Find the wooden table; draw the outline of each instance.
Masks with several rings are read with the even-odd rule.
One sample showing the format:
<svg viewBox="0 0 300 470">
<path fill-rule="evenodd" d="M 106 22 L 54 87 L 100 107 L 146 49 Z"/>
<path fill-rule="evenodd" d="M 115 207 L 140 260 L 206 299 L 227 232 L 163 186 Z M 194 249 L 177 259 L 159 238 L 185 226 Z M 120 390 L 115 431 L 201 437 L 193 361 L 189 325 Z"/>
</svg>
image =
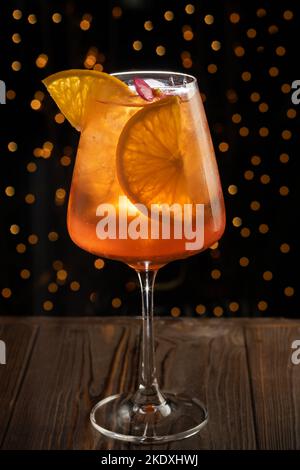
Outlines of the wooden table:
<svg viewBox="0 0 300 470">
<path fill-rule="evenodd" d="M 163 388 L 180 392 L 186 391 L 200 398 L 207 404 L 210 415 L 209 424 L 196 436 L 179 442 L 166 445 L 147 447 L 154 449 L 300 449 L 300 365 L 293 365 L 291 343 L 300 337 L 300 321 L 279 319 L 156 319 L 158 376 Z M 122 390 L 135 388 L 137 379 L 139 348 L 141 336 L 141 320 L 136 318 L 65 318 L 1 317 L 0 322 L 0 339 L 7 343 L 7 365 L 0 365 L 0 441 L 2 449 L 131 449 L 138 447 L 104 438 L 93 430 L 89 421 L 90 409 L 99 399 Z"/>
</svg>

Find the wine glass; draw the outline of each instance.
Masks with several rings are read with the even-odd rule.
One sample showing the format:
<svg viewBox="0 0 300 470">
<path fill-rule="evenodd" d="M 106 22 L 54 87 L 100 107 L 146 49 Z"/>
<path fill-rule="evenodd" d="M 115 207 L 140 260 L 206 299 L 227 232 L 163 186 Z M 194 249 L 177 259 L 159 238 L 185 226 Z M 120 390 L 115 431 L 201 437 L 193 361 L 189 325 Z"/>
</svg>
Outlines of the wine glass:
<svg viewBox="0 0 300 470">
<path fill-rule="evenodd" d="M 136 270 L 141 287 L 143 332 L 141 352 L 139 382 L 136 392 L 123 392 L 102 399 L 94 407 L 90 416 L 92 425 L 104 435 L 124 441 L 139 443 L 164 442 L 186 438 L 198 432 L 207 422 L 208 414 L 199 397 L 161 391 L 156 376 L 153 324 L 153 295 L 155 278 L 158 270 L 168 262 L 187 257 L 204 250 L 221 238 L 225 225 L 225 213 L 222 192 L 211 138 L 196 79 L 190 75 L 172 72 L 146 71 L 134 71 L 113 74 L 115 78 L 126 84 L 133 94 L 133 98 L 116 99 L 112 97 L 91 100 L 81 135 L 73 176 L 68 209 L 68 230 L 73 241 L 83 249 L 100 256 L 123 261 Z"/>
</svg>

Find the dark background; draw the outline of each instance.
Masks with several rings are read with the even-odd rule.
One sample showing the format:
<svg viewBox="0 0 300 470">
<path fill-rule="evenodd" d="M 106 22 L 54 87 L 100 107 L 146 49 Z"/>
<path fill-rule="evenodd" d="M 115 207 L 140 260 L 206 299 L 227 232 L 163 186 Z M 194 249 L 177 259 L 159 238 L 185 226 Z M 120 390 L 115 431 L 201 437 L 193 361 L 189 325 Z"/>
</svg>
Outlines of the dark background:
<svg viewBox="0 0 300 470">
<path fill-rule="evenodd" d="M 93 1 L 12 1 L 1 4 L 0 21 L 0 77 L 7 85 L 7 104 L 1 106 L 0 240 L 1 246 L 0 313 L 23 315 L 118 315 L 139 313 L 139 294 L 135 272 L 122 264 L 107 260 L 101 261 L 76 247 L 69 239 L 66 228 L 67 199 L 79 135 L 63 118 L 40 81 L 51 73 L 70 68 L 93 68 L 107 72 L 135 69 L 170 69 L 195 75 L 199 82 L 215 147 L 227 209 L 227 229 L 218 247 L 184 261 L 175 262 L 162 269 L 157 278 L 156 313 L 177 316 L 299 316 L 297 283 L 299 266 L 296 262 L 296 221 L 299 214 L 292 181 L 299 144 L 299 109 L 291 103 L 290 84 L 300 77 L 296 72 L 299 54 L 292 51 L 299 42 L 299 12 L 294 1 L 224 1 L 216 0 L 194 1 L 109 0 Z"/>
</svg>

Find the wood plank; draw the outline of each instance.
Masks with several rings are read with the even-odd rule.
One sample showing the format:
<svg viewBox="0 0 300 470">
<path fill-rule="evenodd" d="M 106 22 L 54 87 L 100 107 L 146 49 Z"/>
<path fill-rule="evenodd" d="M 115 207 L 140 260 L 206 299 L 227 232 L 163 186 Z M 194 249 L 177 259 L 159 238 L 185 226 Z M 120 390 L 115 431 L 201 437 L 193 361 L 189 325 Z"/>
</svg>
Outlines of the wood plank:
<svg viewBox="0 0 300 470">
<path fill-rule="evenodd" d="M 289 325 L 269 326 L 256 323 L 246 328 L 246 338 L 251 376 L 251 381 L 253 393 L 256 426 L 258 443 L 258 447 L 262 449 L 300 449 L 300 365 L 292 365 L 291 358 L 292 350 L 291 345 L 294 340 L 300 340 L 300 321 L 294 321 Z"/>
<path fill-rule="evenodd" d="M 18 322 L 12 325 L 10 324 L 0 325 L 0 339 L 6 343 L 6 365 L 0 365 L 0 447 L 2 442 L 5 437 L 6 431 L 10 421 L 28 364 L 34 341 L 37 331 L 37 327 L 33 325 L 24 324 L 20 317 Z"/>
<path fill-rule="evenodd" d="M 43 322 L 17 404 L 3 445 L 3 449 L 125 449 L 138 447 L 104 438 L 92 429 L 88 418 L 91 407 L 102 397 L 124 390 L 134 390 L 137 382 L 140 329 L 140 322 L 135 319 L 123 318 L 115 319 L 105 319 L 54 321 Z M 187 391 L 208 404 L 210 415 L 209 425 L 197 436 L 175 443 L 150 448 L 166 449 L 255 448 L 255 440 L 249 383 L 248 382 L 246 353 L 242 328 L 225 320 L 211 321 L 196 319 L 162 319 L 157 321 L 157 358 L 159 378 L 164 388 L 179 392 Z"/>
<path fill-rule="evenodd" d="M 163 389 L 189 394 L 200 399 L 207 404 L 209 412 L 209 421 L 207 426 L 197 435 L 185 440 L 163 445 L 142 446 L 146 449 L 190 450 L 195 449 L 255 449 L 256 445 L 250 386 L 248 378 L 246 351 L 242 329 L 225 320 L 214 322 L 186 319 L 182 321 L 168 321 L 160 320 L 157 325 L 157 361 L 159 381 Z M 137 449 L 141 447 L 110 441 L 110 449 Z M 99 448 L 106 449 L 108 445 L 108 439 L 102 439 L 102 444 Z"/>
<path fill-rule="evenodd" d="M 113 322 L 89 326 L 81 326 L 57 322 L 41 328 L 17 404 L 2 448 L 11 449 L 90 449 L 95 447 L 95 438 L 89 420 L 89 413 L 93 404 L 101 398 L 103 393 L 113 393 L 118 386 L 118 381 L 110 378 L 112 370 L 121 375 L 124 387 L 130 386 L 130 382 L 133 375 L 130 369 L 135 363 L 128 360 L 133 354 L 138 334 L 136 326 L 132 324 L 128 327 L 126 320 L 116 328 Z"/>
</svg>

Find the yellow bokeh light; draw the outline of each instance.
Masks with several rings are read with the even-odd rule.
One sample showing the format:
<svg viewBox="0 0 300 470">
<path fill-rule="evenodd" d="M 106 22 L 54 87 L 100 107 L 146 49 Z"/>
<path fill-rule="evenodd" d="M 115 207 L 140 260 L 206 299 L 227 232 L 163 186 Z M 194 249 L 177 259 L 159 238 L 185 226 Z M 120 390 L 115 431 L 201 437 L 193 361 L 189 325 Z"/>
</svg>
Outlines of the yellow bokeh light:
<svg viewBox="0 0 300 470">
<path fill-rule="evenodd" d="M 140 51 L 142 49 L 143 45 L 141 41 L 137 40 L 133 42 L 132 46 L 135 51 Z"/>
<path fill-rule="evenodd" d="M 239 217 L 234 217 L 232 220 L 232 222 L 233 226 L 238 227 L 240 227 L 242 224 L 242 219 Z"/>
<path fill-rule="evenodd" d="M 26 250 L 26 245 L 22 243 L 18 243 L 20 244 L 17 244 L 16 249 L 16 251 L 20 254 L 24 253 Z"/>
<path fill-rule="evenodd" d="M 70 165 L 71 163 L 71 158 L 68 156 L 63 156 L 60 160 L 61 165 L 66 167 Z"/>
<path fill-rule="evenodd" d="M 171 315 L 174 317 L 179 317 L 181 313 L 181 312 L 180 308 L 176 307 L 173 307 L 171 310 Z"/>
<path fill-rule="evenodd" d="M 13 142 L 9 142 L 8 146 L 7 146 L 9 151 L 12 152 L 13 152 L 17 151 L 18 147 L 17 143 L 12 141 Z"/>
<path fill-rule="evenodd" d="M 28 22 L 31 24 L 35 24 L 37 23 L 37 19 L 35 14 L 30 14 L 28 17 Z"/>
<path fill-rule="evenodd" d="M 297 116 L 297 113 L 295 109 L 289 108 L 291 109 L 288 109 L 286 114 L 288 118 L 293 119 Z"/>
<path fill-rule="evenodd" d="M 15 71 L 20 71 L 22 67 L 21 62 L 17 61 L 13 61 L 11 65 L 12 70 Z"/>
<path fill-rule="evenodd" d="M 251 101 L 256 102 L 258 102 L 260 99 L 261 98 L 259 93 L 258 92 L 255 92 L 251 93 L 250 97 Z"/>
<path fill-rule="evenodd" d="M 122 302 L 120 298 L 115 298 L 112 300 L 112 304 L 113 308 L 119 308 L 122 304 Z"/>
<path fill-rule="evenodd" d="M 209 15 L 205 15 L 204 20 L 204 22 L 208 25 L 210 25 L 214 23 L 214 19 L 213 15 L 207 14 Z"/>
<path fill-rule="evenodd" d="M 259 225 L 259 232 L 262 234 L 266 234 L 269 230 L 269 228 L 267 224 L 262 223 L 262 224 Z"/>
<path fill-rule="evenodd" d="M 15 20 L 20 20 L 22 17 L 22 11 L 18 9 L 17 9 L 13 11 L 12 15 Z"/>
<path fill-rule="evenodd" d="M 63 264 L 61 260 L 55 260 L 52 264 L 54 270 L 59 271 L 57 270 L 63 269 Z"/>
<path fill-rule="evenodd" d="M 21 38 L 20 34 L 16 33 L 15 32 L 12 36 L 12 40 L 15 44 L 19 44 L 21 42 Z"/>
<path fill-rule="evenodd" d="M 289 155 L 285 153 L 282 153 L 279 158 L 281 163 L 288 163 L 289 159 Z"/>
<path fill-rule="evenodd" d="M 225 152 L 227 152 L 229 148 L 229 144 L 225 142 L 221 142 L 218 147 L 220 151 L 224 153 Z"/>
<path fill-rule="evenodd" d="M 101 269 L 105 266 L 105 265 L 104 261 L 100 258 L 99 258 L 95 260 L 94 264 L 95 268 L 100 270 Z"/>
<path fill-rule="evenodd" d="M 256 37 L 257 33 L 255 29 L 253 28 L 251 28 L 247 30 L 247 34 L 248 38 L 251 38 L 252 39 Z"/>
<path fill-rule="evenodd" d="M 290 252 L 290 245 L 287 243 L 282 243 L 280 246 L 280 251 L 285 254 Z"/>
<path fill-rule="evenodd" d="M 246 127 L 244 126 L 239 129 L 239 134 L 243 137 L 245 137 L 249 135 L 249 129 Z"/>
<path fill-rule="evenodd" d="M 39 100 L 35 99 L 33 99 L 30 103 L 31 108 L 34 110 L 39 110 L 41 107 L 41 102 Z"/>
<path fill-rule="evenodd" d="M 11 197 L 15 195 L 15 188 L 12 186 L 7 186 L 5 189 L 5 194 L 10 197 Z"/>
<path fill-rule="evenodd" d="M 37 244 L 39 239 L 37 235 L 36 234 L 32 234 L 28 236 L 28 240 L 29 244 L 34 245 L 36 245 Z"/>
<path fill-rule="evenodd" d="M 16 224 L 12 224 L 10 227 L 10 232 L 15 235 L 19 233 L 20 231 L 20 227 Z"/>
<path fill-rule="evenodd" d="M 221 271 L 218 269 L 214 269 L 211 271 L 211 275 L 212 279 L 217 280 L 221 277 Z"/>
<path fill-rule="evenodd" d="M 122 16 L 122 8 L 118 6 L 114 6 L 112 10 L 112 14 L 113 18 L 118 19 Z"/>
<path fill-rule="evenodd" d="M 70 289 L 75 292 L 79 290 L 80 288 L 80 283 L 76 281 L 72 281 L 70 284 Z"/>
<path fill-rule="evenodd" d="M 81 30 L 85 31 L 89 30 L 91 25 L 89 20 L 85 19 L 84 19 L 80 21 L 80 26 Z"/>
<path fill-rule="evenodd" d="M 234 12 L 230 14 L 229 19 L 231 23 L 236 24 L 240 21 L 240 15 L 238 13 Z"/>
<path fill-rule="evenodd" d="M 30 193 L 26 195 L 25 198 L 25 202 L 28 204 L 33 204 L 35 201 L 35 196 L 32 194 Z"/>
<path fill-rule="evenodd" d="M 263 278 L 265 281 L 269 281 L 272 280 L 273 276 L 273 273 L 270 271 L 265 271 L 263 274 Z"/>
<path fill-rule="evenodd" d="M 264 103 L 260 103 L 259 106 L 259 111 L 263 113 L 267 112 L 269 108 L 268 104 L 263 102 Z"/>
<path fill-rule="evenodd" d="M 228 189 L 228 193 L 231 195 L 236 195 L 238 191 L 238 189 L 236 185 L 229 185 Z"/>
<path fill-rule="evenodd" d="M 46 311 L 51 311 L 53 308 L 53 303 L 51 301 L 47 300 L 48 301 L 44 301 L 43 305 L 43 309 Z"/>
<path fill-rule="evenodd" d="M 54 118 L 55 122 L 59 124 L 62 124 L 65 120 L 65 118 L 63 114 L 61 113 L 57 113 Z"/>
<path fill-rule="evenodd" d="M 217 65 L 215 64 L 209 64 L 207 68 L 208 72 L 212 74 L 216 73 L 217 71 Z"/>
<path fill-rule="evenodd" d="M 268 307 L 268 303 L 265 301 L 262 300 L 258 302 L 257 306 L 258 310 L 263 311 L 267 310 Z"/>
<path fill-rule="evenodd" d="M 234 52 L 237 57 L 241 57 L 244 56 L 245 52 L 245 49 L 241 46 L 237 46 L 234 48 Z"/>
<path fill-rule="evenodd" d="M 31 274 L 29 270 L 27 269 L 22 269 L 20 273 L 21 278 L 24 279 L 29 279 Z"/>
<path fill-rule="evenodd" d="M 159 56 L 161 56 L 165 55 L 166 51 L 165 47 L 161 45 L 160 45 L 156 47 L 156 54 Z"/>
<path fill-rule="evenodd" d="M 52 16 L 52 21 L 57 24 L 58 23 L 60 23 L 62 19 L 62 15 L 61 14 L 56 12 L 56 14 L 55 12 Z"/>
<path fill-rule="evenodd" d="M 259 8 L 256 13 L 259 18 L 260 18 L 264 17 L 267 13 L 265 9 L 263 8 Z"/>
<path fill-rule="evenodd" d="M 187 30 L 183 32 L 183 38 L 187 41 L 191 41 L 193 39 L 194 35 L 192 31 L 191 30 Z"/>
<path fill-rule="evenodd" d="M 151 31 L 153 29 L 153 25 L 152 21 L 148 20 L 149 21 L 145 21 L 144 26 L 145 30 L 147 31 Z"/>
<path fill-rule="evenodd" d="M 250 206 L 251 210 L 256 211 L 260 209 L 260 203 L 257 201 L 252 201 L 250 204 Z"/>
<path fill-rule="evenodd" d="M 284 291 L 285 296 L 290 297 L 294 295 L 294 288 L 290 286 L 289 286 L 285 288 Z"/>
<path fill-rule="evenodd" d="M 271 179 L 269 175 L 267 174 L 263 174 L 260 178 L 261 183 L 263 184 L 267 184 L 269 183 Z"/>
<path fill-rule="evenodd" d="M 292 19 L 294 15 L 292 11 L 290 10 L 286 10 L 285 12 L 284 10 L 283 17 L 286 20 L 292 20 Z"/>
<path fill-rule="evenodd" d="M 206 312 L 206 307 L 204 305 L 200 304 L 196 306 L 195 310 L 197 314 L 202 315 Z"/>
<path fill-rule="evenodd" d="M 217 51 L 221 49 L 221 45 L 220 41 L 216 40 L 214 40 L 213 42 L 212 40 L 211 47 L 214 51 Z"/>
<path fill-rule="evenodd" d="M 6 95 L 7 99 L 12 100 L 16 98 L 16 93 L 15 91 L 10 89 L 10 90 L 7 91 Z"/>
<path fill-rule="evenodd" d="M 261 127 L 259 130 L 259 135 L 262 137 L 267 137 L 269 134 L 269 129 L 266 127 Z"/>
<path fill-rule="evenodd" d="M 229 305 L 229 309 L 230 311 L 235 313 L 236 312 L 239 310 L 239 304 L 236 302 L 230 302 Z"/>
<path fill-rule="evenodd" d="M 240 114 L 236 113 L 232 115 L 232 122 L 236 123 L 236 124 L 241 122 L 242 118 Z"/>
<path fill-rule="evenodd" d="M 50 293 L 54 293 L 57 292 L 58 288 L 58 285 L 55 283 L 53 282 L 48 285 L 48 290 Z"/>
<path fill-rule="evenodd" d="M 247 81 L 251 80 L 251 73 L 247 71 L 244 71 L 241 76 L 243 81 Z"/>
<path fill-rule="evenodd" d="M 276 67 L 274 66 L 269 69 L 269 74 L 271 77 L 275 77 L 279 75 L 279 69 Z"/>
<path fill-rule="evenodd" d="M 174 18 L 174 13 L 171 11 L 169 10 L 165 12 L 164 15 L 164 19 L 167 21 L 172 21 Z"/>
<path fill-rule="evenodd" d="M 247 267 L 249 264 L 249 260 L 248 258 L 244 256 L 245 257 L 241 257 L 239 261 L 240 266 L 243 267 Z"/>
<path fill-rule="evenodd" d="M 214 315 L 218 317 L 222 316 L 224 312 L 224 309 L 220 306 L 216 306 L 215 308 L 214 306 L 213 313 Z"/>
<path fill-rule="evenodd" d="M 292 136 L 292 134 L 290 130 L 283 130 L 281 134 L 282 138 L 285 140 L 290 140 Z"/>
<path fill-rule="evenodd" d="M 251 161 L 252 165 L 256 166 L 260 165 L 261 161 L 261 158 L 259 156 L 255 155 L 251 157 Z"/>
<path fill-rule="evenodd" d="M 59 237 L 57 232 L 53 231 L 52 231 L 48 233 L 48 237 L 49 241 L 53 241 L 51 242 L 57 241 Z"/>
<path fill-rule="evenodd" d="M 40 53 L 36 60 L 36 66 L 39 68 L 43 68 L 47 65 L 48 61 L 48 56 L 46 54 L 42 53 L 41 55 Z"/>
<path fill-rule="evenodd" d="M 1 292 L 2 296 L 7 299 L 11 297 L 12 293 L 11 289 L 10 289 L 6 287 L 7 288 L 3 288 Z"/>
<path fill-rule="evenodd" d="M 291 89 L 291 85 L 287 83 L 283 84 L 281 87 L 281 91 L 285 94 L 286 94 L 290 93 Z"/>
<path fill-rule="evenodd" d="M 243 227 L 240 232 L 241 236 L 244 238 L 248 238 L 250 236 L 251 232 L 249 228 L 245 227 Z"/>
<path fill-rule="evenodd" d="M 187 4 L 185 7 L 185 12 L 188 14 L 193 14 L 195 12 L 195 8 L 193 4 Z"/>
<path fill-rule="evenodd" d="M 269 34 L 276 34 L 278 31 L 279 30 L 277 26 L 275 25 L 271 25 L 268 29 Z"/>
<path fill-rule="evenodd" d="M 282 46 L 278 46 L 276 49 L 276 54 L 279 56 L 284 56 L 286 53 L 286 49 Z"/>
<path fill-rule="evenodd" d="M 62 269 L 59 269 L 56 274 L 58 280 L 60 281 L 64 281 L 66 280 L 68 275 L 66 270 Z"/>
<path fill-rule="evenodd" d="M 244 174 L 244 176 L 245 180 L 249 181 L 253 180 L 254 176 L 254 174 L 252 170 L 246 170 Z"/>
<path fill-rule="evenodd" d="M 192 67 L 193 66 L 193 62 L 192 62 L 191 58 L 187 58 L 189 57 L 185 58 L 184 58 L 182 62 L 183 67 L 188 69 Z"/>
<path fill-rule="evenodd" d="M 281 186 L 279 190 L 280 195 L 283 196 L 287 196 L 289 193 L 289 188 L 286 186 Z"/>
</svg>

